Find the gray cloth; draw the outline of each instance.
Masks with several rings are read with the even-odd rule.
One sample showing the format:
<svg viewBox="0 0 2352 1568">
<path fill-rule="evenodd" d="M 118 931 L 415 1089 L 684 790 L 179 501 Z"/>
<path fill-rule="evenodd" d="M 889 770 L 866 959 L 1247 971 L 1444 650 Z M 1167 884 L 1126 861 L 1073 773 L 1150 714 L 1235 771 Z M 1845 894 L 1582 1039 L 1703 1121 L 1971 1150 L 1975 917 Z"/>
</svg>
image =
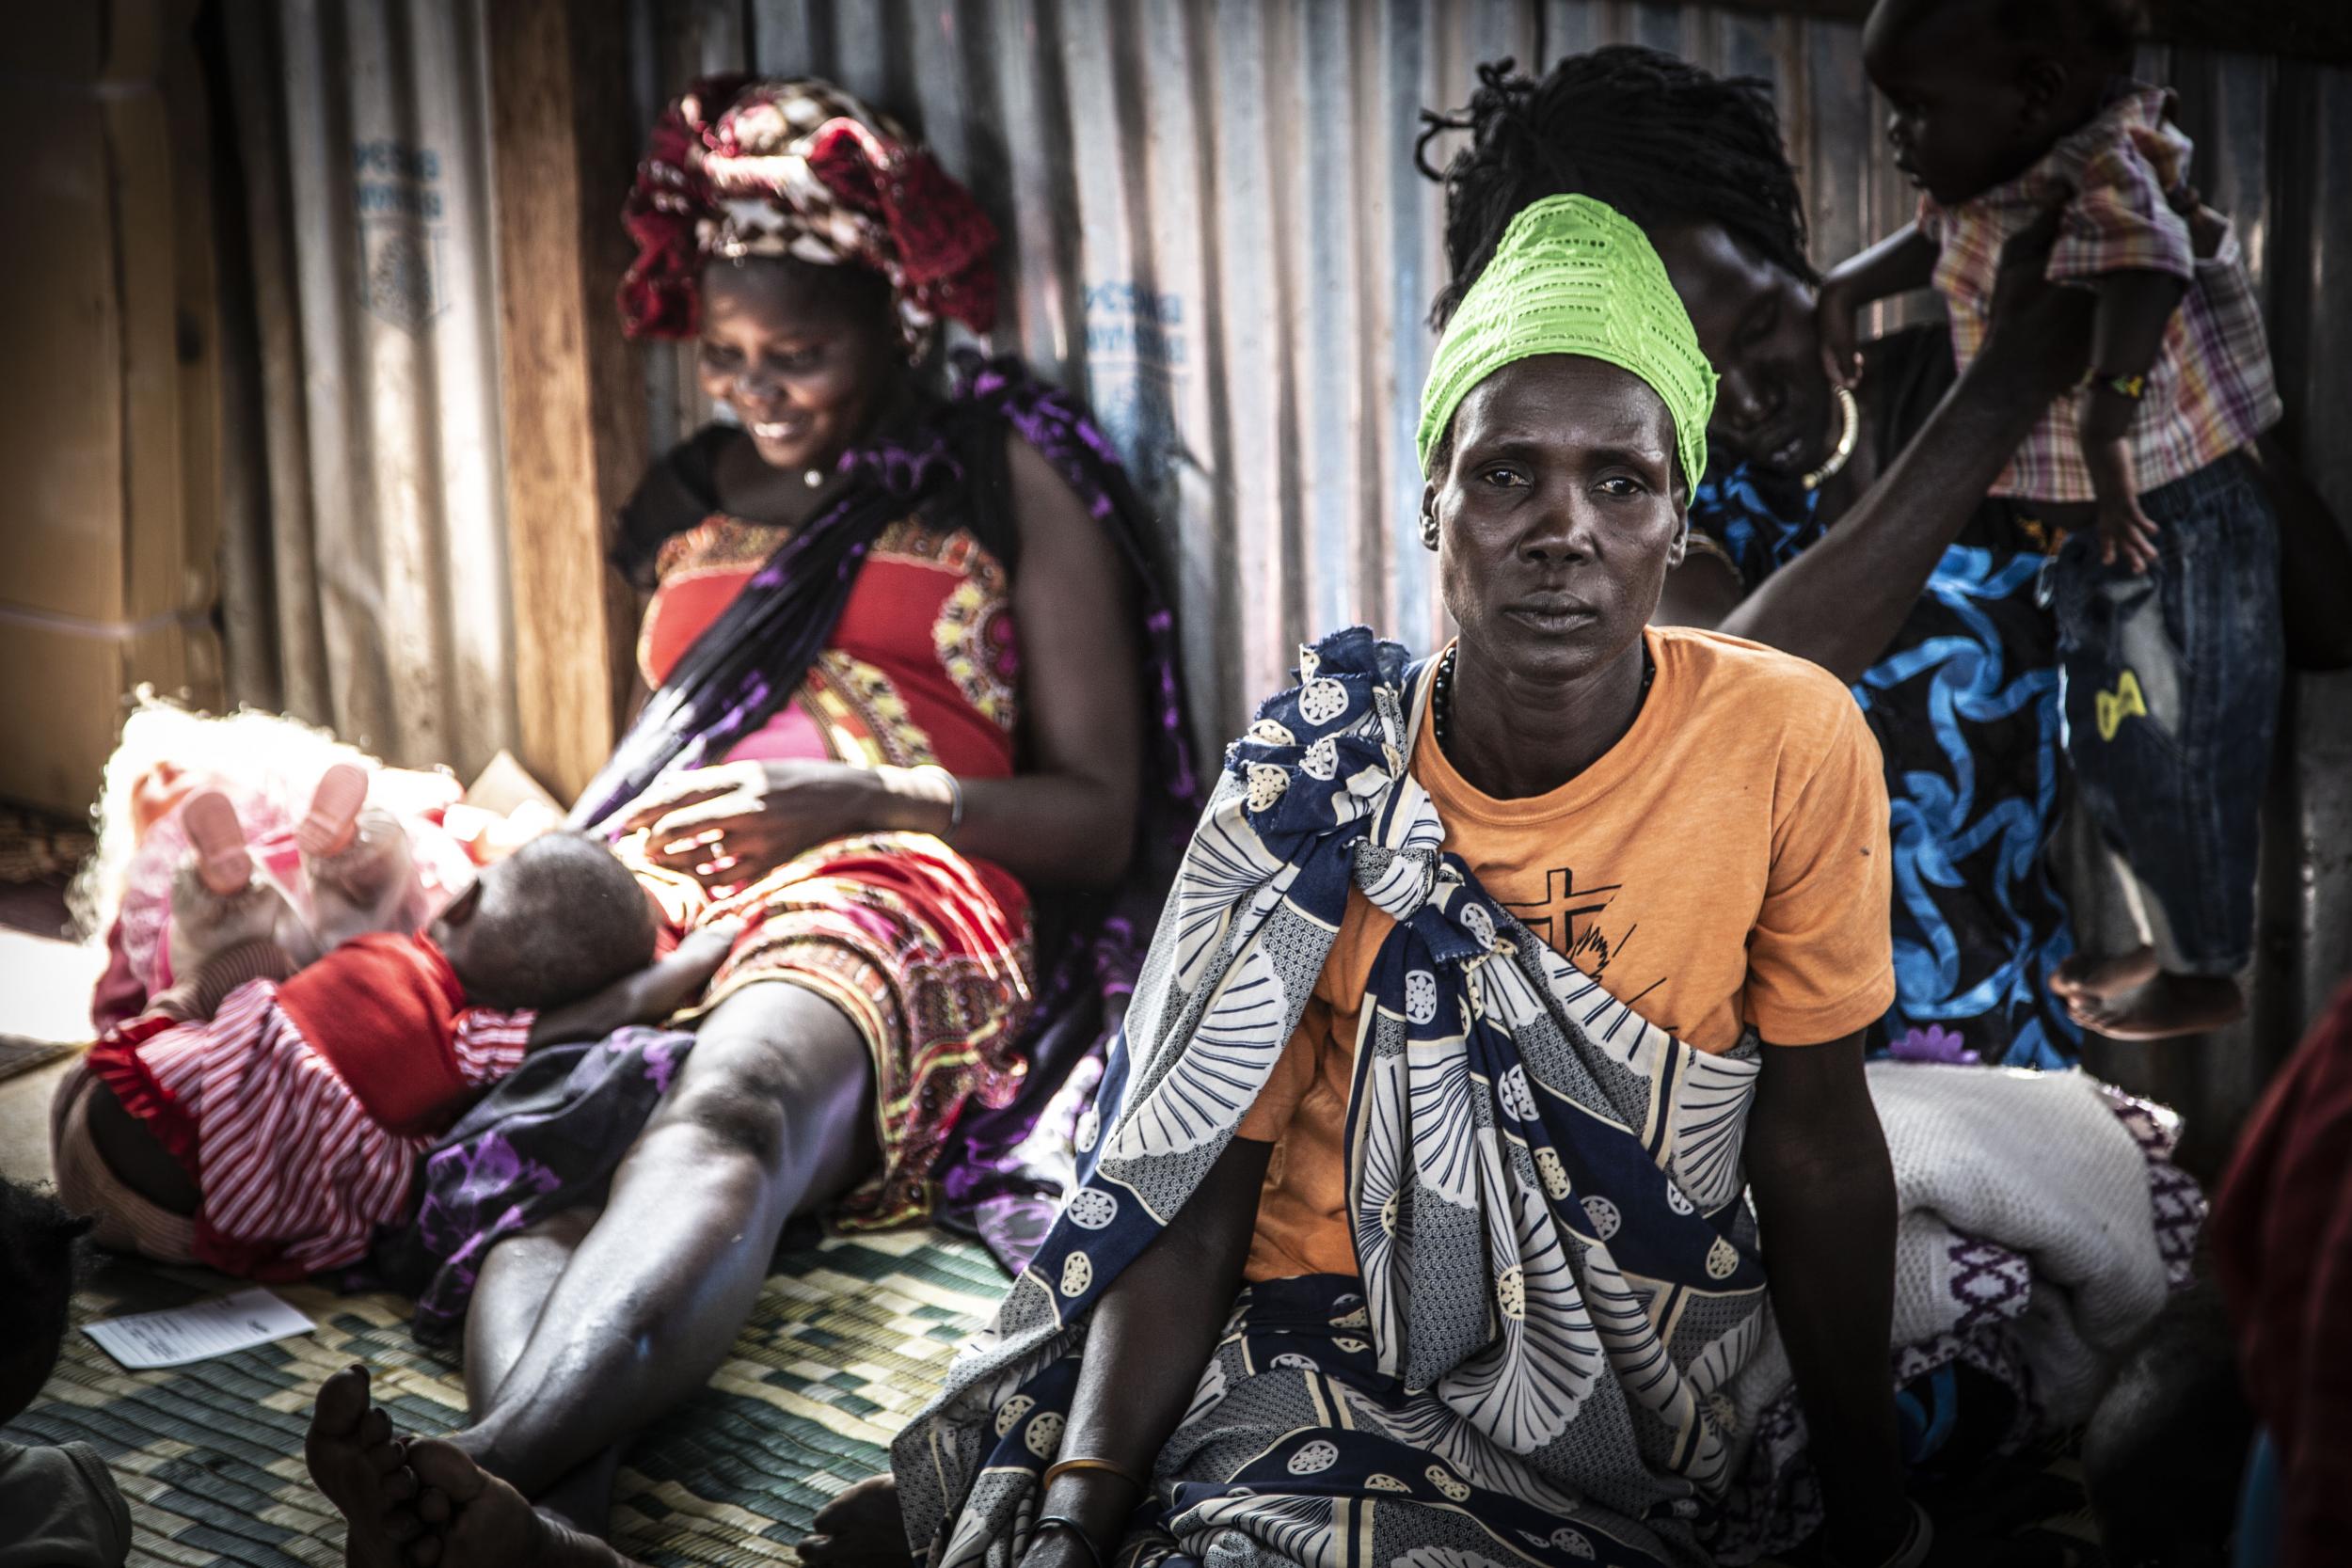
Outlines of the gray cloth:
<svg viewBox="0 0 2352 1568">
<path fill-rule="evenodd" d="M 58 1447 L 22 1446 L 0 1440 L 0 1568 L 118 1568 L 127 1560 L 131 1544 L 131 1525 L 126 1504 L 99 1454 L 86 1443 L 73 1442 Z"/>
</svg>

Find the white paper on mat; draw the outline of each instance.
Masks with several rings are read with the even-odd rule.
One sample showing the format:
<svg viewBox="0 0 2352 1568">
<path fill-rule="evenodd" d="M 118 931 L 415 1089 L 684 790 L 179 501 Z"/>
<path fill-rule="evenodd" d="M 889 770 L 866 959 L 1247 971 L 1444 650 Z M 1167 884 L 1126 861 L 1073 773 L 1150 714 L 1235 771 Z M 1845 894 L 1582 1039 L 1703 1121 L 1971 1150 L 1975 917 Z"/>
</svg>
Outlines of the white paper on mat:
<svg viewBox="0 0 2352 1568">
<path fill-rule="evenodd" d="M 311 1331 L 314 1325 L 306 1316 L 264 1288 L 255 1288 L 183 1307 L 87 1323 L 84 1332 L 126 1369 L 146 1370 L 183 1365 Z"/>
</svg>

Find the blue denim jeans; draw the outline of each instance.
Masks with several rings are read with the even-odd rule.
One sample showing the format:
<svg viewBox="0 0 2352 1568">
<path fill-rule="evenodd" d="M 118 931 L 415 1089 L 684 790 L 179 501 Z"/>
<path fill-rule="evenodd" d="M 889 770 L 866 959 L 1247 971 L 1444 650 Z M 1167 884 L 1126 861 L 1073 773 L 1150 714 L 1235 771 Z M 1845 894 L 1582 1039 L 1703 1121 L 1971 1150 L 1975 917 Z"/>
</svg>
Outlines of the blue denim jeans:
<svg viewBox="0 0 2352 1568">
<path fill-rule="evenodd" d="M 2252 460 L 2240 451 L 2139 498 L 2158 530 L 2160 560 L 2144 577 L 2099 562 L 2096 532 L 2086 529 L 2069 537 L 2051 564 L 2049 585 L 2058 637 L 2065 743 L 2086 808 L 2148 895 L 2156 949 L 2168 971 L 2202 975 L 2232 975 L 2251 958 L 2258 809 L 2269 766 L 2283 672 L 2276 516 Z"/>
</svg>

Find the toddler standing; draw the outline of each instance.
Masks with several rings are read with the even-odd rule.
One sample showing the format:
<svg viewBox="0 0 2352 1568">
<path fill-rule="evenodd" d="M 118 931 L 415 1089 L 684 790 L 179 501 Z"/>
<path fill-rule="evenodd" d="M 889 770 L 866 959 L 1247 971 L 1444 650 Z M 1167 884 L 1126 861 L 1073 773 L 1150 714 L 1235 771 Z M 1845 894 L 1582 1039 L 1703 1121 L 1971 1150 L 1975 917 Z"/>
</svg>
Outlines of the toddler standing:
<svg viewBox="0 0 2352 1568">
<path fill-rule="evenodd" d="M 2244 1012 L 2235 974 L 2251 958 L 2257 808 L 2267 771 L 2282 671 L 2276 518 L 2250 448 L 2281 413 L 2260 321 L 2233 234 L 2203 261 L 2167 194 L 2187 165 L 2189 143 L 2165 121 L 2166 93 L 2127 77 L 2137 17 L 2127 0 L 1879 0 L 1865 28 L 1865 66 L 1892 106 L 1887 131 L 1899 165 L 1923 194 L 1915 223 L 1833 270 L 1820 293 L 1820 331 L 1834 376 L 1851 379 L 1856 310 L 1868 302 L 1931 284 L 1947 307 L 1956 357 L 1964 365 L 1984 341 L 2002 243 L 2056 207 L 2063 210 L 2047 276 L 2095 291 L 2091 374 L 2079 389 L 2051 406 L 1992 488 L 2067 532 L 2046 581 L 2058 629 L 2065 742 L 2087 806 L 2137 883 L 2153 945 L 2119 958 L 2071 959 L 2052 980 L 2081 1022 L 2117 1038 L 2152 1038 L 2217 1028 Z"/>
</svg>

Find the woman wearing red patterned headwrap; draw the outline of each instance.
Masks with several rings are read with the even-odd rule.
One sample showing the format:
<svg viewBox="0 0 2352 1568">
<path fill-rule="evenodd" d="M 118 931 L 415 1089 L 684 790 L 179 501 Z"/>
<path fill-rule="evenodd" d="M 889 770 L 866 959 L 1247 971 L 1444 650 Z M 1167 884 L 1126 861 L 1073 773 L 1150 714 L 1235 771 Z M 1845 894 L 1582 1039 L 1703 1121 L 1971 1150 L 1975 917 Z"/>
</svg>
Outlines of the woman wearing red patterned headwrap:
<svg viewBox="0 0 2352 1568">
<path fill-rule="evenodd" d="M 1051 1200 L 1011 1157 L 1053 1088 L 1099 1043 L 1159 906 L 1162 865 L 1192 816 L 1171 621 L 1148 569 L 1144 518 L 1104 440 L 1073 404 L 1009 364 L 964 356 L 946 392 L 926 376 L 942 318 L 985 333 L 995 311 L 994 229 L 967 194 L 894 123 L 823 82 L 715 79 L 698 84 L 661 117 L 624 214 L 640 252 L 619 293 L 632 335 L 697 339 L 700 385 L 734 420 L 707 427 L 657 463 L 622 514 L 613 559 L 648 595 L 636 652 L 651 695 L 572 821 L 612 835 L 685 928 L 742 923 L 690 1035 L 625 1036 L 509 1079 L 427 1158 L 410 1261 L 421 1260 L 420 1331 L 465 1329 L 471 1419 L 455 1442 L 545 1510 L 600 1535 L 619 1442 L 705 1383 L 753 1306 L 785 1221 L 811 1210 L 850 1227 L 904 1223 L 949 1208 L 1013 1259 L 1041 1236 Z M 342 1384 L 323 1402 L 312 1471 L 364 1535 L 388 1501 Z"/>
</svg>

